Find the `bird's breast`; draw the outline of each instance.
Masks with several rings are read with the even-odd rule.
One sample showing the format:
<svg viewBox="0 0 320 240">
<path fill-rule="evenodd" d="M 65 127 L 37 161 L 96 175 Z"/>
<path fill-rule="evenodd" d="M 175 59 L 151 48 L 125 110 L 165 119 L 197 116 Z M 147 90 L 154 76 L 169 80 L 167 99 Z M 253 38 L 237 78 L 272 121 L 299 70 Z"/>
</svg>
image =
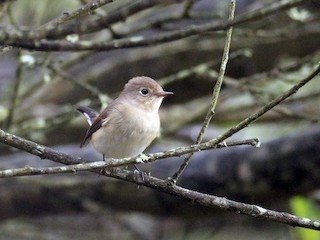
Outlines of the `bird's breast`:
<svg viewBox="0 0 320 240">
<path fill-rule="evenodd" d="M 97 131 L 92 135 L 92 144 L 95 149 L 107 157 L 116 158 L 131 157 L 136 156 L 144 151 L 157 136 L 158 136 L 160 128 L 160 121 L 158 113 L 143 111 L 139 109 L 129 108 L 124 109 L 119 109 L 109 115 L 110 119 Z"/>
</svg>

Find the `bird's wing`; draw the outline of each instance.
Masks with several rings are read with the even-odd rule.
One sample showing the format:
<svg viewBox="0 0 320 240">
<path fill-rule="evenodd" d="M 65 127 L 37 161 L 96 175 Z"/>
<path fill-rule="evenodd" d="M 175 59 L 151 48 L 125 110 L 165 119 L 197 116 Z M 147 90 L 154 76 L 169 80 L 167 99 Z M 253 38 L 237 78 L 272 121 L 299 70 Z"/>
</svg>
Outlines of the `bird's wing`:
<svg viewBox="0 0 320 240">
<path fill-rule="evenodd" d="M 91 137 L 93 133 L 100 129 L 102 125 L 106 122 L 108 118 L 107 119 L 108 114 L 106 110 L 104 111 L 96 117 L 87 131 L 85 136 L 80 146 L 80 148 L 81 148 L 87 144 Z"/>
</svg>

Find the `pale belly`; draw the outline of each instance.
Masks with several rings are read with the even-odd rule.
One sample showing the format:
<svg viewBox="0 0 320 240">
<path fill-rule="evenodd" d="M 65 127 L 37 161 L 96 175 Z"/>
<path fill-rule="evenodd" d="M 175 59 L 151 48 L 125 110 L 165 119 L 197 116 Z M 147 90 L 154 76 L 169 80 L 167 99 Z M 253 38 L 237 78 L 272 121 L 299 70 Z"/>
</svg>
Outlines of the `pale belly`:
<svg viewBox="0 0 320 240">
<path fill-rule="evenodd" d="M 129 122 L 127 121 L 124 127 L 120 127 L 117 122 L 111 122 L 107 124 L 97 131 L 92 135 L 91 143 L 96 150 L 101 153 L 105 155 L 106 158 L 116 158 L 133 157 L 138 155 L 142 153 L 158 135 L 160 127 L 160 122 L 158 118 L 156 118 L 156 121 L 150 121 L 150 117 L 146 116 L 140 117 Z"/>
</svg>

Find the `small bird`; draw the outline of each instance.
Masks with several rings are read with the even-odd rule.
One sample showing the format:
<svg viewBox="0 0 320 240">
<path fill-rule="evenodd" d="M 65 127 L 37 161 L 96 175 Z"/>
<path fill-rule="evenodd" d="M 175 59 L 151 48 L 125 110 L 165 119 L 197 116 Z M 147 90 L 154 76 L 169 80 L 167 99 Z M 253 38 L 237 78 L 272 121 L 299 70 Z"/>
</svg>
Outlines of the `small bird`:
<svg viewBox="0 0 320 240">
<path fill-rule="evenodd" d="M 85 135 L 80 147 L 84 146 L 90 141 L 95 150 L 102 154 L 105 160 L 105 157 L 112 158 L 116 158 L 135 157 L 142 153 L 159 134 L 160 128 L 160 120 L 158 111 L 164 97 L 174 94 L 164 90 L 154 79 L 144 76 L 135 77 L 128 81 L 120 95 L 113 101 L 99 114 L 94 110 L 90 108 L 82 106 L 76 106 L 76 109 L 86 117 L 90 126 Z"/>
</svg>

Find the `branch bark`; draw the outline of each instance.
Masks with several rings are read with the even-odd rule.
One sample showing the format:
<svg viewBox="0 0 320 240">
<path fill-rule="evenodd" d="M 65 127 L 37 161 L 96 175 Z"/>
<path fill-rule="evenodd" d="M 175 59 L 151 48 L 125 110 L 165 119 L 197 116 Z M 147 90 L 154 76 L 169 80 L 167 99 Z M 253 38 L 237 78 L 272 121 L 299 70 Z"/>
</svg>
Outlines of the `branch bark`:
<svg viewBox="0 0 320 240">
<path fill-rule="evenodd" d="M 66 28 L 49 30 L 44 32 L 34 31 L 22 31 L 7 29 L 0 31 L 0 44 L 27 49 L 41 51 L 76 51 L 95 50 L 106 51 L 114 49 L 147 46 L 154 46 L 157 44 L 169 42 L 181 39 L 210 31 L 219 31 L 228 29 L 228 28 L 249 22 L 256 21 L 271 15 L 291 8 L 308 1 L 309 0 L 295 0 L 291 1 L 283 0 L 264 8 L 235 17 L 234 20 L 225 20 L 217 22 L 216 21 L 189 27 L 179 30 L 167 32 L 153 37 L 138 36 L 114 40 L 107 42 L 103 41 L 99 42 L 87 41 L 80 41 L 73 43 L 66 41 L 46 40 L 68 35 L 76 32 L 74 26 Z M 93 24 L 85 26 L 81 26 L 81 31 L 76 33 L 88 33 L 102 28 L 99 24 L 94 22 Z M 116 18 L 116 20 L 122 20 L 117 18 Z"/>
</svg>

